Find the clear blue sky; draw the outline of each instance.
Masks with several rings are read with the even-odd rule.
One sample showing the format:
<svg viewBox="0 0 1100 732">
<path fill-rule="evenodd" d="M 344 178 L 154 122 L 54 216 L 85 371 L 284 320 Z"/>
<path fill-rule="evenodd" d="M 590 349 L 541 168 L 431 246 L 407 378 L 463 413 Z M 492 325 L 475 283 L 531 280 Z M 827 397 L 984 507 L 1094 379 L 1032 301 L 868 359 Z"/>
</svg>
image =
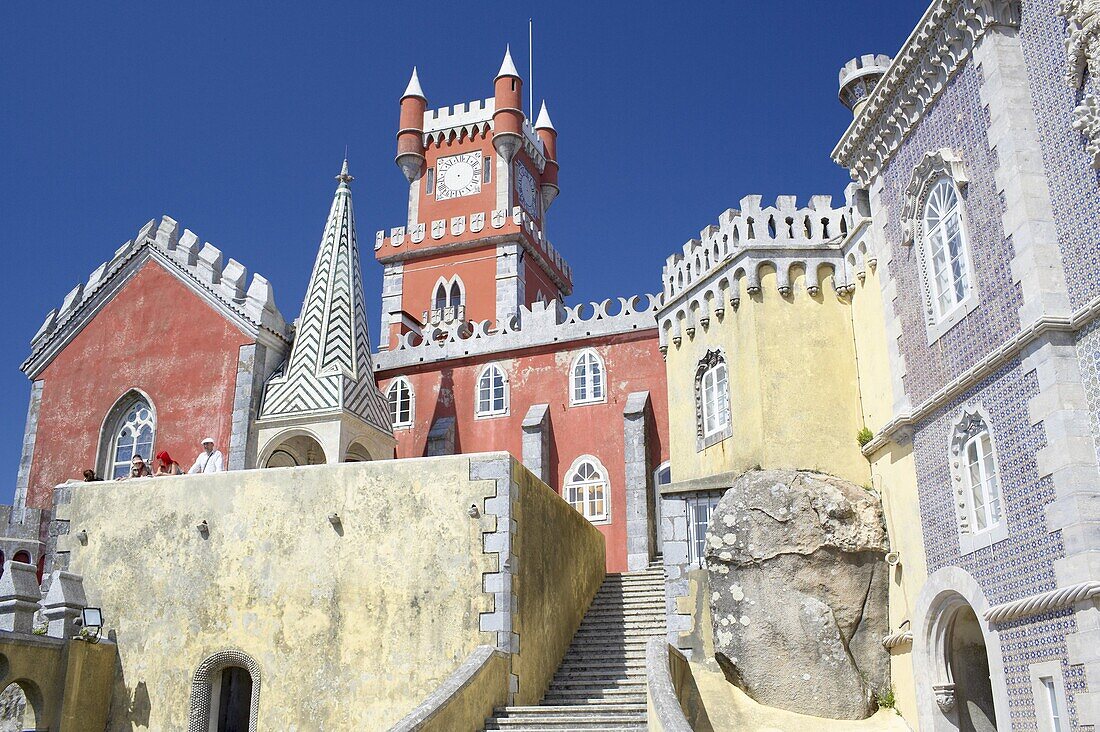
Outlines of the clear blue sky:
<svg viewBox="0 0 1100 732">
<path fill-rule="evenodd" d="M 297 314 L 345 148 L 348 144 L 372 330 L 379 305 L 380 269 L 370 256 L 374 231 L 403 223 L 407 188 L 393 160 L 399 98 L 415 63 L 432 108 L 489 96 L 507 41 L 526 77 L 528 17 L 535 17 L 535 101 L 545 97 L 559 136 L 561 194 L 549 214 L 549 235 L 575 270 L 575 300 L 658 291 L 663 259 L 747 194 L 841 197 L 848 176 L 827 157 L 851 116 L 837 100 L 837 71 L 848 58 L 866 52 L 894 54 L 924 11 L 924 0 L 851 0 L 842 3 L 790 2 L 639 3 L 385 3 L 268 3 L 4 3 L 0 12 L 0 230 L 5 265 L 0 300 L 5 323 L 0 338 L 0 499 L 9 502 L 16 476 L 30 384 L 18 368 L 46 312 L 151 218 L 167 214 L 273 282 L 279 306 L 289 321 Z"/>
</svg>

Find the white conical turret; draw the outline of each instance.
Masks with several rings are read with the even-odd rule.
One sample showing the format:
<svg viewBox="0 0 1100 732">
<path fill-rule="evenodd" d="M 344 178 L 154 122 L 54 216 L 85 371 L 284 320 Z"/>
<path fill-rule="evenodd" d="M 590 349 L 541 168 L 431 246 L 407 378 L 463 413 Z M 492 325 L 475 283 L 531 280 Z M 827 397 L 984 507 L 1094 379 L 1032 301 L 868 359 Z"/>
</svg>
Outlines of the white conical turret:
<svg viewBox="0 0 1100 732">
<path fill-rule="evenodd" d="M 510 54 L 510 46 L 506 45 L 506 52 L 501 66 L 496 78 L 500 78 L 505 76 L 509 76 L 519 78 L 520 76 Z"/>
<path fill-rule="evenodd" d="M 414 66 L 410 80 L 404 93 L 402 99 L 409 97 L 418 97 L 422 99 L 426 99 L 420 84 L 418 77 L 417 68 Z"/>
</svg>

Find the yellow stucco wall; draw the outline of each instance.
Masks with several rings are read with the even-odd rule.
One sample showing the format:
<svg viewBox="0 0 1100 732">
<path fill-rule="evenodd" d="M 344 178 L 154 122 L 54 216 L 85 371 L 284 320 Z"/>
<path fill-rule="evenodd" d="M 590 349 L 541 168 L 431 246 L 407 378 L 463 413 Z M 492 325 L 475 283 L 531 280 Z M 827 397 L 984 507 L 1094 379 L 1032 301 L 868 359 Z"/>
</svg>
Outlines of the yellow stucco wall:
<svg viewBox="0 0 1100 732">
<path fill-rule="evenodd" d="M 911 619 L 915 600 L 927 576 L 913 456 L 910 444 L 888 443 L 870 456 L 873 486 L 881 496 L 892 550 L 900 554 L 900 562 L 890 573 L 889 607 L 891 630 L 897 631 L 904 621 Z M 888 360 L 884 313 L 878 270 L 868 265 L 864 282 L 858 283 L 851 299 L 861 393 L 865 424 L 876 435 L 893 416 L 894 388 Z M 894 649 L 891 653 L 891 678 L 898 709 L 910 725 L 917 727 L 915 687 L 911 658 L 911 645 Z"/>
<path fill-rule="evenodd" d="M 739 308 L 726 307 L 723 318 L 712 317 L 707 328 L 697 327 L 693 338 L 684 333 L 680 346 L 670 343 L 666 354 L 669 395 L 670 442 L 673 479 L 676 483 L 728 473 L 738 474 L 753 467 L 819 470 L 864 485 L 870 477 L 867 461 L 860 453 L 855 435 L 863 423 L 859 397 L 851 315 L 848 303 L 837 297 L 826 269 L 822 270 L 821 291 L 811 296 L 804 287 L 805 273 L 792 272 L 790 296 L 784 297 L 777 290 L 775 269 L 765 266 L 761 272 L 759 294 L 742 293 Z M 733 436 L 699 452 L 696 445 L 694 380 L 697 365 L 709 349 L 722 348 L 729 366 Z"/>
<path fill-rule="evenodd" d="M 496 645 L 496 633 L 479 631 L 479 613 L 493 611 L 493 596 L 484 592 L 482 574 L 497 571 L 497 556 L 483 553 L 482 532 L 495 529 L 495 517 L 485 515 L 485 499 L 496 493 L 494 480 L 470 480 L 470 456 L 263 470 L 76 486 L 60 515 L 72 523 L 59 548 L 72 552 L 70 570 L 83 575 L 90 603 L 102 605 L 107 625 L 117 631 L 122 671 L 114 693 L 112 728 L 186 729 L 192 673 L 203 660 L 222 649 L 237 649 L 250 655 L 261 668 L 258 728 L 288 730 L 385 729 L 412 710 L 480 644 Z M 519 476 L 518 516 L 519 558 L 537 578 L 538 557 L 571 537 L 578 546 L 569 557 L 571 574 L 603 575 L 602 539 L 595 527 L 575 525 L 576 512 L 505 454 L 473 457 L 501 461 L 503 475 Z M 546 659 L 555 645 L 540 641 L 532 630 L 531 663 Z M 561 609 L 578 594 L 533 597 L 527 608 L 550 599 Z M 517 605 L 525 606 L 524 583 L 516 580 Z M 211 528 L 205 539 L 195 527 L 205 519 Z M 480 519 L 467 515 L 471 503 L 482 507 Z M 335 529 L 326 517 L 335 511 L 342 519 Z M 88 531 L 86 546 L 75 539 L 80 530 Z M 561 588 L 561 578 L 546 576 L 550 585 Z M 552 563 L 544 572 L 551 576 L 562 568 Z"/>
<path fill-rule="evenodd" d="M 420 732 L 454 732 L 464 730 L 480 730 L 494 707 L 504 706 L 507 702 L 510 669 L 509 660 L 505 654 L 494 653 L 476 672 L 464 687 L 444 706 L 433 716 L 416 729 Z"/>
<path fill-rule="evenodd" d="M 604 536 L 584 517 L 517 462 L 513 461 L 513 474 L 518 496 L 516 503 L 517 532 L 514 550 L 519 560 L 514 586 L 518 603 L 515 613 L 515 628 L 520 637 L 519 652 L 512 659 L 513 672 L 521 678 L 515 704 L 538 704 L 605 576 Z"/>
</svg>

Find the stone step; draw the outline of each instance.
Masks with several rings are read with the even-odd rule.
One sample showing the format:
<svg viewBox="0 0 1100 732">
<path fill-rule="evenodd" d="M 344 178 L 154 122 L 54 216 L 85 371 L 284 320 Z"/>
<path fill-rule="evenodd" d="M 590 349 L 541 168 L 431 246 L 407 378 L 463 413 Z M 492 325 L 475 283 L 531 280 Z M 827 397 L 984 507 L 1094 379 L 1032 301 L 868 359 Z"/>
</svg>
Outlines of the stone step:
<svg viewBox="0 0 1100 732">
<path fill-rule="evenodd" d="M 644 656 L 633 659 L 620 659 L 622 658 L 598 660 L 571 658 L 567 658 L 559 668 L 559 672 L 574 670 L 587 670 L 606 669 L 611 670 L 644 669 L 645 665 Z"/>
<path fill-rule="evenodd" d="M 543 703 L 564 706 L 584 706 L 590 704 L 613 702 L 620 703 L 645 703 L 646 694 L 633 690 L 613 690 L 595 691 L 584 693 L 548 693 L 544 698 Z"/>
<path fill-rule="evenodd" d="M 553 716 L 549 715 L 526 714 L 519 716 L 495 716 L 490 724 L 499 725 L 488 729 L 513 729 L 529 726 L 537 726 L 541 728 L 574 730 L 580 725 L 594 726 L 601 725 L 645 724 L 647 720 L 645 712 L 639 713 L 633 712 L 621 714 L 595 714 L 583 713 Z"/>
<path fill-rule="evenodd" d="M 597 689 L 601 690 L 616 689 L 639 689 L 644 693 L 646 680 L 644 676 L 621 680 L 603 681 L 584 679 L 562 679 L 553 681 L 548 690 L 553 692 L 580 689 Z"/>
<path fill-rule="evenodd" d="M 573 714 L 578 711 L 575 705 L 556 706 L 552 705 L 540 705 L 538 706 L 512 706 L 494 709 L 494 713 L 498 715 L 505 714 L 516 714 L 531 713 L 556 715 L 561 714 Z M 617 703 L 605 701 L 586 706 L 582 711 L 586 713 L 621 713 L 625 712 L 642 713 L 646 711 L 646 702 L 636 703 Z"/>
<path fill-rule="evenodd" d="M 637 732 L 647 730 L 648 726 L 644 724 L 610 725 L 598 723 L 594 725 L 584 724 L 578 727 L 576 723 L 571 726 L 562 727 L 558 726 L 549 727 L 535 724 L 516 727 L 497 727 L 495 721 L 489 720 L 485 729 L 490 730 L 510 729 L 514 732 L 559 732 L 563 729 L 567 729 L 571 732 Z"/>
</svg>

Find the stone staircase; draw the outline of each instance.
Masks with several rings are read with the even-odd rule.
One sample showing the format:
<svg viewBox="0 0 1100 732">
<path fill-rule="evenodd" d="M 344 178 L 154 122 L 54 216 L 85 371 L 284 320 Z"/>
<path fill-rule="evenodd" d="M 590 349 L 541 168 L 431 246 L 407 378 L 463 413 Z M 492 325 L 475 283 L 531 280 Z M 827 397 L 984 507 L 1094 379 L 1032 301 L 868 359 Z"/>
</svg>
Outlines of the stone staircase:
<svg viewBox="0 0 1100 732">
<path fill-rule="evenodd" d="M 645 571 L 606 575 L 540 705 L 498 708 L 486 724 L 486 730 L 511 730 L 515 732 L 579 732 L 647 730 L 645 659 L 645 645 L 648 638 L 666 633 L 663 568 L 655 563 Z"/>
</svg>

